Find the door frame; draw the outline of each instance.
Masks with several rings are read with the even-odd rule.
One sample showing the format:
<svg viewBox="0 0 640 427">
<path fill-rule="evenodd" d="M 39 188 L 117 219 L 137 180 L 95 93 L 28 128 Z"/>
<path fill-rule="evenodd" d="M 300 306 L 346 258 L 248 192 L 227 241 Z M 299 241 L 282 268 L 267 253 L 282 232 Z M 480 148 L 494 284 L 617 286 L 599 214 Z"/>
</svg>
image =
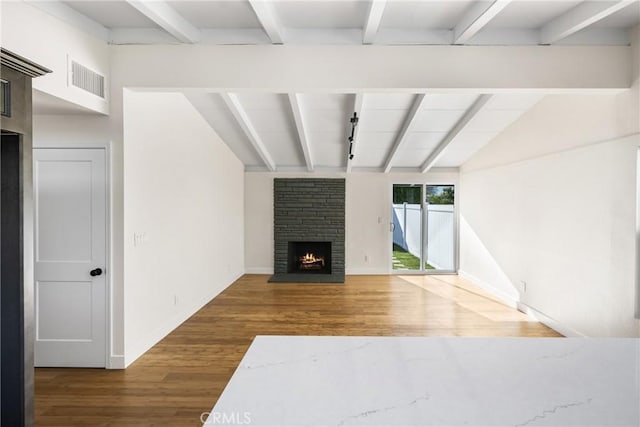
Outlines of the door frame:
<svg viewBox="0 0 640 427">
<path fill-rule="evenodd" d="M 635 310 L 634 315 L 635 319 L 640 319 L 640 146 L 638 146 L 636 156 L 637 154 L 636 163 L 636 248 L 636 275 L 635 279 L 636 283 L 635 290 Z"/>
<path fill-rule="evenodd" d="M 105 231 L 106 235 L 105 244 L 105 264 L 106 268 L 105 295 L 105 369 L 118 369 L 122 368 L 117 361 L 113 360 L 118 357 L 113 355 L 112 347 L 113 339 L 112 335 L 113 307 L 113 259 L 111 251 L 112 247 L 112 216 L 111 212 L 112 200 L 111 170 L 112 158 L 112 146 L 111 141 L 102 143 L 98 142 L 66 143 L 58 142 L 34 141 L 33 149 L 93 149 L 104 150 L 105 156 L 105 182 L 106 186 L 105 215 Z M 35 211 L 34 213 L 34 228 L 35 226 Z M 36 244 L 34 232 L 34 245 Z M 33 286 L 35 287 L 35 275 Z"/>
<path fill-rule="evenodd" d="M 410 185 L 421 185 L 423 189 L 421 204 L 423 212 L 423 216 L 421 220 L 421 240 L 423 247 L 423 253 L 426 246 L 426 216 L 424 213 L 426 211 L 425 190 L 426 186 L 454 186 L 454 271 L 442 270 L 425 270 L 423 265 L 421 265 L 421 270 L 393 270 L 392 255 L 393 233 L 390 226 L 390 230 L 387 241 L 387 251 L 389 274 L 394 275 L 454 275 L 458 274 L 459 268 L 459 201 L 459 180 L 435 180 L 397 179 L 394 177 L 389 186 L 389 195 L 388 206 L 391 207 L 393 203 L 393 186 L 405 184 Z M 389 218 L 392 222 L 392 217 Z"/>
</svg>

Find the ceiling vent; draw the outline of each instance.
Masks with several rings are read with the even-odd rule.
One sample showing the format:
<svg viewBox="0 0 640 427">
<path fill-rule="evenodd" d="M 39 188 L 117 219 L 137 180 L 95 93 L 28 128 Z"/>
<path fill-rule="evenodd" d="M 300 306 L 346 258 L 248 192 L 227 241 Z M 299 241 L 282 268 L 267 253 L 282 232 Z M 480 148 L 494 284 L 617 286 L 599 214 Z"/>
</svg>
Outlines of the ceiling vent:
<svg viewBox="0 0 640 427">
<path fill-rule="evenodd" d="M 105 81 L 104 76 L 101 75 L 72 60 L 70 61 L 71 75 L 71 85 L 91 93 L 104 99 L 105 97 Z"/>
</svg>

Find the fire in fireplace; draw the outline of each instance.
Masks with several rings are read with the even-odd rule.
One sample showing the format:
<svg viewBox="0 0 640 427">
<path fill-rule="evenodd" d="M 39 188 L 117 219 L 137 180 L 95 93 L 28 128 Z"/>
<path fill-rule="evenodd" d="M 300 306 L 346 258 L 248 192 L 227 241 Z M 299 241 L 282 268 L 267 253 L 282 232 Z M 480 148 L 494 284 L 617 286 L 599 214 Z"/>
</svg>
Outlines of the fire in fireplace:
<svg viewBox="0 0 640 427">
<path fill-rule="evenodd" d="M 299 263 L 299 269 L 304 270 L 316 270 L 324 268 L 325 264 L 325 258 L 321 256 L 317 256 L 313 253 L 307 253 L 303 256 L 299 257 L 298 261 Z"/>
<path fill-rule="evenodd" d="M 303 273 L 326 274 L 331 274 L 331 242 L 289 242 L 288 251 L 289 266 L 288 273 Z"/>
</svg>

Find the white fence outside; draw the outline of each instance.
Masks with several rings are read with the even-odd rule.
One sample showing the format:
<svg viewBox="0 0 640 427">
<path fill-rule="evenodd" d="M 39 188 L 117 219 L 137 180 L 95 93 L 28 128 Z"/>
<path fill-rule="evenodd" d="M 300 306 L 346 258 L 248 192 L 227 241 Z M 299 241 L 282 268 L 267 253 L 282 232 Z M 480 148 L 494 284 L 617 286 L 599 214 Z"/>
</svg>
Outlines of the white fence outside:
<svg viewBox="0 0 640 427">
<path fill-rule="evenodd" d="M 453 205 L 427 205 L 427 253 L 426 259 L 427 263 L 437 269 L 444 270 L 455 270 L 455 214 Z M 393 220 L 394 226 L 393 243 L 399 246 L 416 257 L 420 258 L 421 250 L 422 223 L 421 204 L 393 204 Z"/>
<path fill-rule="evenodd" d="M 416 257 L 420 258 L 421 248 L 421 226 L 422 222 L 421 205 L 417 204 L 406 204 L 393 204 L 393 211 L 394 230 L 393 239 L 393 243 L 399 246 Z"/>
<path fill-rule="evenodd" d="M 427 262 L 436 269 L 445 270 L 455 270 L 454 256 L 455 250 L 455 230 L 454 209 L 454 205 L 428 205 L 427 220 Z"/>
</svg>

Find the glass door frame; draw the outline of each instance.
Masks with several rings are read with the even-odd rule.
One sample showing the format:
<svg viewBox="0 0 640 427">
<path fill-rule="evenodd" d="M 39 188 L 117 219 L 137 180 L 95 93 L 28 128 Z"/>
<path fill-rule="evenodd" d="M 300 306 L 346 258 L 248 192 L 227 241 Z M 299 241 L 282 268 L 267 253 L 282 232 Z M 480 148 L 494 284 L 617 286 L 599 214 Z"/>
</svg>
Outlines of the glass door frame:
<svg viewBox="0 0 640 427">
<path fill-rule="evenodd" d="M 409 179 L 404 180 L 393 180 L 390 185 L 390 195 L 389 206 L 391 210 L 389 230 L 390 231 L 387 246 L 389 249 L 389 266 L 390 274 L 412 275 L 447 274 L 457 274 L 459 269 L 459 221 L 458 217 L 459 213 L 458 207 L 459 203 L 458 194 L 458 182 L 453 180 L 435 181 L 420 181 Z M 420 238 L 422 246 L 421 250 L 420 269 L 393 269 L 393 191 L 394 185 L 421 186 L 421 210 L 422 214 L 421 223 L 421 234 Z M 427 186 L 450 186 L 454 187 L 454 200 L 453 223 L 454 232 L 453 251 L 453 258 L 454 269 L 450 270 L 440 269 L 426 269 L 425 264 L 427 260 L 427 225 L 428 220 L 427 215 L 426 190 Z"/>
</svg>

